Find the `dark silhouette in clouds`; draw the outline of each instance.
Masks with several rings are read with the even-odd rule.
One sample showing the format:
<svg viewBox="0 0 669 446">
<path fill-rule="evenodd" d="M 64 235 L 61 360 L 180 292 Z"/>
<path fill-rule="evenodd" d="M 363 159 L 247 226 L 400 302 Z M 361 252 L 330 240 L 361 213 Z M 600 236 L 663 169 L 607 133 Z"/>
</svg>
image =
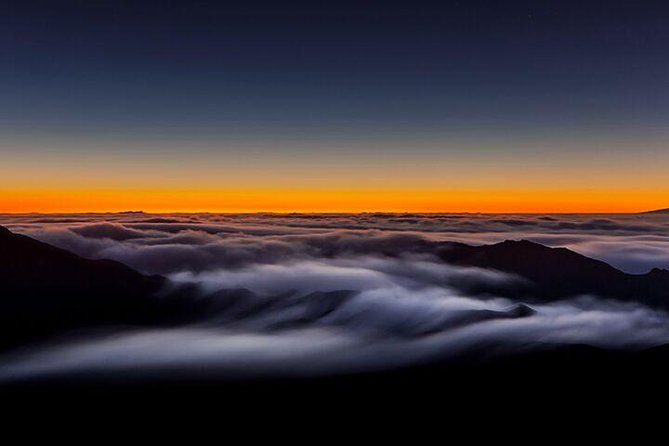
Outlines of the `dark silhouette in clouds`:
<svg viewBox="0 0 669 446">
<path fill-rule="evenodd" d="M 515 274 L 529 280 L 520 285 L 515 284 L 511 287 L 496 287 L 489 290 L 498 294 L 520 298 L 525 296 L 535 301 L 544 302 L 578 295 L 591 294 L 612 299 L 641 302 L 654 307 L 669 309 L 669 271 L 656 268 L 646 274 L 638 275 L 627 274 L 603 262 L 589 258 L 564 248 L 550 248 L 525 240 L 519 241 L 506 241 L 498 244 L 476 247 L 454 243 L 446 243 L 437 249 L 438 255 L 443 261 L 453 264 L 473 266 Z"/>
<path fill-rule="evenodd" d="M 157 307 L 152 297 L 164 284 L 165 278 L 158 276 L 145 276 L 118 262 L 107 260 L 88 260 L 66 251 L 18 234 L 14 234 L 0 226 L 0 282 L 2 289 L 0 303 L 0 346 L 16 345 L 20 341 L 56 333 L 61 330 L 78 326 L 88 326 L 102 324 L 145 322 L 153 317 Z"/>
</svg>

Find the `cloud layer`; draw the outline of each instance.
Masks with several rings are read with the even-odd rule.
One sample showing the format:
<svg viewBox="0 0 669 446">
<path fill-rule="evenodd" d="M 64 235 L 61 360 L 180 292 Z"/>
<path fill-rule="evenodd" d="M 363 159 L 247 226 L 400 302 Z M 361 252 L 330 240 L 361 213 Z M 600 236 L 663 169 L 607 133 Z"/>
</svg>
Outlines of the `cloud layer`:
<svg viewBox="0 0 669 446">
<path fill-rule="evenodd" d="M 669 217 L 654 215 L 429 215 L 401 214 L 313 215 L 220 215 L 202 214 L 150 215 L 132 213 L 91 215 L 0 215 L 0 224 L 89 258 L 112 258 L 146 273 L 166 274 L 173 282 L 194 285 L 198 291 L 191 298 L 205 300 L 210 310 L 193 324 L 173 328 L 93 330 L 83 335 L 11 355 L 0 368 L 0 380 L 25 379 L 78 372 L 142 373 L 152 370 L 221 374 L 228 376 L 304 375 L 376 369 L 451 358 L 478 346 L 494 343 L 507 349 L 558 343 L 581 343 L 609 347 L 645 346 L 669 342 L 669 316 L 637 304 L 608 302 L 593 296 L 576 296 L 558 303 L 526 306 L 511 299 L 469 296 L 457 285 L 510 282 L 524 280 L 495 271 L 445 265 L 430 253 L 433 242 L 447 240 L 481 244 L 524 237 L 550 246 L 564 246 L 608 262 L 629 272 L 644 272 L 654 267 L 669 267 Z"/>
<path fill-rule="evenodd" d="M 412 214 L 293 214 L 196 214 L 152 215 L 130 213 L 124 214 L 44 215 L 0 215 L 0 223 L 15 231 L 23 233 L 90 258 L 108 258 L 119 260 L 146 273 L 169 273 L 242 266 L 257 263 L 273 263 L 293 260 L 353 254 L 397 253 L 417 250 L 418 240 L 444 240 L 478 244 L 494 243 L 507 239 L 526 239 L 552 247 L 562 246 L 604 261 L 629 273 L 644 273 L 655 267 L 669 268 L 669 215 L 655 214 L 576 215 Z"/>
</svg>

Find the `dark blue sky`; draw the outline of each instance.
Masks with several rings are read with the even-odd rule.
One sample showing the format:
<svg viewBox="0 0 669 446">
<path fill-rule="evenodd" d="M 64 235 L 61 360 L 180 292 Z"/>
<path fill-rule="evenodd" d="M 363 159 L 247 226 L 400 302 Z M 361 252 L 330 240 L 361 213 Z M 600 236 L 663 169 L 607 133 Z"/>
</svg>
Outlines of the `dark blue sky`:
<svg viewBox="0 0 669 446">
<path fill-rule="evenodd" d="M 511 1 L 373 2 L 199 2 L 83 1 L 3 2 L 0 11 L 0 148 L 11 156 L 105 156 L 128 153 L 148 156 L 187 153 L 244 164 L 246 152 L 292 164 L 303 156 L 328 160 L 343 154 L 364 159 L 407 154 L 428 164 L 467 159 L 473 164 L 490 155 L 498 161 L 522 159 L 539 151 L 546 157 L 536 162 L 564 163 L 563 154 L 582 153 L 585 163 L 603 150 L 625 158 L 635 151 L 654 165 L 666 145 L 669 116 L 669 5 L 660 1 Z"/>
</svg>

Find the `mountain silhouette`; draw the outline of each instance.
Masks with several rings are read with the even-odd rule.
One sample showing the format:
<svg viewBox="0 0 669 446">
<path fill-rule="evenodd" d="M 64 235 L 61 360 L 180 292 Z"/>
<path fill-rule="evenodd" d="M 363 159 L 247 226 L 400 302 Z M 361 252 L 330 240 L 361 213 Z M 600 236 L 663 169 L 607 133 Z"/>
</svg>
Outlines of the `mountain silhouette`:
<svg viewBox="0 0 669 446">
<path fill-rule="evenodd" d="M 613 267 L 602 261 L 592 259 L 565 248 L 551 248 L 525 240 L 517 241 L 508 240 L 494 245 L 474 246 L 458 243 L 443 243 L 436 252 L 442 260 L 448 263 L 496 270 L 522 277 L 525 281 L 506 284 L 481 286 L 475 291 L 494 293 L 516 298 L 526 298 L 530 300 L 545 302 L 587 294 L 625 301 L 634 301 L 661 308 L 669 309 L 669 271 L 662 269 L 654 269 L 648 273 L 640 275 L 628 274 Z"/>
<path fill-rule="evenodd" d="M 149 319 L 156 310 L 155 299 L 151 297 L 162 287 L 166 279 L 159 276 L 145 276 L 118 262 L 107 260 L 90 260 L 22 235 L 15 234 L 0 226 L 0 309 L 0 348 L 38 337 L 54 333 L 64 328 L 109 323 L 134 323 Z"/>
<path fill-rule="evenodd" d="M 660 209 L 642 212 L 640 213 L 643 214 L 669 214 L 669 208 L 663 208 L 665 209 Z"/>
</svg>

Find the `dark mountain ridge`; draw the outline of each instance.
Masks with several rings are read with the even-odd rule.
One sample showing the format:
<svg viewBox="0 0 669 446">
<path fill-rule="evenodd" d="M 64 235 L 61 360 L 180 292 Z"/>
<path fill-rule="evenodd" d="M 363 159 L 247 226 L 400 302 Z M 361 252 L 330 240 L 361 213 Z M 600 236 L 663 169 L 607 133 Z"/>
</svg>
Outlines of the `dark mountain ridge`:
<svg viewBox="0 0 669 446">
<path fill-rule="evenodd" d="M 26 340 L 53 333 L 63 328 L 106 323 L 133 323 L 150 319 L 157 306 L 152 296 L 159 291 L 166 281 L 163 277 L 143 275 L 120 263 L 109 260 L 90 260 L 22 235 L 15 234 L 0 226 L 0 347 L 11 345 Z"/>
<path fill-rule="evenodd" d="M 611 299 L 640 302 L 655 307 L 669 309 L 669 271 L 662 269 L 654 269 L 648 273 L 640 275 L 628 274 L 615 268 L 604 262 L 587 257 L 565 248 L 551 248 L 525 240 L 515 241 L 508 240 L 494 245 L 474 246 L 457 243 L 443 243 L 437 250 L 437 255 L 445 262 L 457 265 L 492 269 L 520 276 L 529 282 L 483 287 L 476 291 L 494 293 L 510 297 L 521 298 L 544 302 L 588 294 Z"/>
</svg>

